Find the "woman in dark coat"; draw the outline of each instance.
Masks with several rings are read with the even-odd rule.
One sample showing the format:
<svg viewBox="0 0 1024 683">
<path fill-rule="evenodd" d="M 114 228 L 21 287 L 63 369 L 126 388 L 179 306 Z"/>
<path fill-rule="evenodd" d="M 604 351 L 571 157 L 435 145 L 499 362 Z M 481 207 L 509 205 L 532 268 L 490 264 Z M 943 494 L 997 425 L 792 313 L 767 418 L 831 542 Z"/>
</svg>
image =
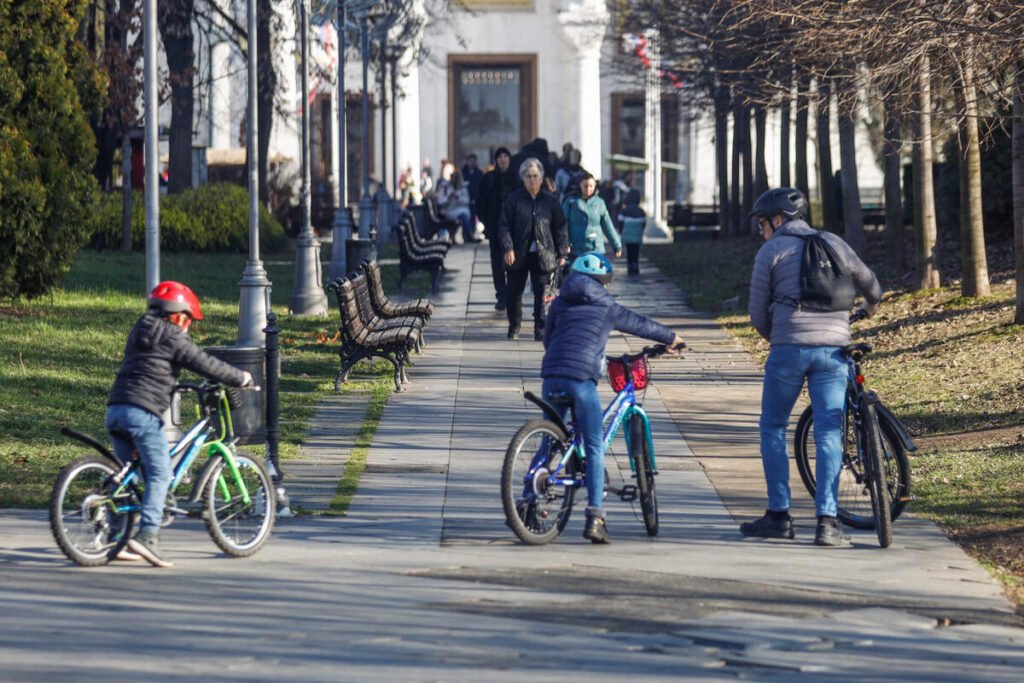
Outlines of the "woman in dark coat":
<svg viewBox="0 0 1024 683">
<path fill-rule="evenodd" d="M 539 159 L 532 157 L 524 160 L 519 169 L 519 174 L 525 186 L 510 194 L 504 203 L 499 223 L 499 237 L 504 253 L 504 263 L 508 270 L 507 295 L 508 339 L 516 338 L 522 322 L 522 297 L 527 277 L 531 280 L 534 297 L 534 339 L 543 340 L 544 326 L 544 312 L 543 301 L 546 288 L 555 269 L 564 264 L 569 248 L 565 217 L 556 197 L 543 189 L 544 167 Z"/>
</svg>

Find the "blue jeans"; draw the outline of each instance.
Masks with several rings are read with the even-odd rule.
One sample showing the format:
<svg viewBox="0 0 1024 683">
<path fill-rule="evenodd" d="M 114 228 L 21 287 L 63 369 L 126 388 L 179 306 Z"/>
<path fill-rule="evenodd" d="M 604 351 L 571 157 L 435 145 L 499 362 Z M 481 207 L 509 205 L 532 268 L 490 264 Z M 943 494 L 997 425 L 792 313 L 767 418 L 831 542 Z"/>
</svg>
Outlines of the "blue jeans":
<svg viewBox="0 0 1024 683">
<path fill-rule="evenodd" d="M 582 438 L 585 455 L 588 496 L 588 507 L 598 509 L 602 508 L 604 495 L 604 450 L 602 420 L 603 410 L 595 382 L 591 380 L 577 380 L 561 377 L 548 377 L 544 379 L 542 391 L 546 399 L 556 392 L 573 396 L 577 426 Z"/>
<path fill-rule="evenodd" d="M 155 533 L 159 531 L 168 492 L 173 476 L 168 446 L 161 419 L 152 413 L 136 406 L 125 404 L 115 404 L 108 407 L 106 418 L 107 431 L 120 430 L 132 435 L 132 441 L 111 434 L 116 455 L 123 463 L 130 460 L 133 449 L 138 451 L 144 467 L 145 489 L 142 503 L 140 529 Z"/>
<path fill-rule="evenodd" d="M 786 512 L 791 506 L 786 429 L 790 415 L 806 378 L 813 412 L 814 436 L 816 448 L 816 474 L 817 490 L 815 502 L 817 516 L 836 516 L 838 481 L 842 458 L 841 427 L 848 374 L 847 361 L 839 348 L 831 346 L 777 345 L 772 348 L 765 367 L 760 423 L 761 456 L 767 485 L 769 510 Z"/>
</svg>

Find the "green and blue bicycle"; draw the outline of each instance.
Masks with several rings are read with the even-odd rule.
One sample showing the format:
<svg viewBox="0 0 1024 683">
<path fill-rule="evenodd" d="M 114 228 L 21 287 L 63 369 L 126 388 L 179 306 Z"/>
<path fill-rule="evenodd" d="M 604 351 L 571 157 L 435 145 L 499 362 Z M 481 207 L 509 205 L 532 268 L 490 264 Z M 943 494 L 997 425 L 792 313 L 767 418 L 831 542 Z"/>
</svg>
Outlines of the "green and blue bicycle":
<svg viewBox="0 0 1024 683">
<path fill-rule="evenodd" d="M 179 516 L 202 517 L 215 544 L 230 556 L 249 557 L 259 550 L 270 536 L 275 518 L 276 499 L 271 477 L 264 465 L 253 457 L 237 451 L 231 416 L 231 407 L 240 405 L 237 391 L 217 383 L 177 384 L 176 393 L 194 392 L 198 398 L 198 419 L 170 451 L 173 477 L 164 511 L 163 527 Z M 79 457 L 63 468 L 54 485 L 50 503 L 50 526 L 58 546 L 69 559 L 81 566 L 100 566 L 113 560 L 126 544 L 139 517 L 144 487 L 144 473 L 141 459 L 136 454 L 127 462 L 121 462 L 108 447 L 86 434 L 64 427 L 62 433 L 89 446 L 96 452 Z M 190 484 L 191 488 L 185 500 L 179 502 L 176 496 L 177 489 Z M 193 477 L 192 470 L 204 457 L 205 463 L 197 476 Z"/>
</svg>

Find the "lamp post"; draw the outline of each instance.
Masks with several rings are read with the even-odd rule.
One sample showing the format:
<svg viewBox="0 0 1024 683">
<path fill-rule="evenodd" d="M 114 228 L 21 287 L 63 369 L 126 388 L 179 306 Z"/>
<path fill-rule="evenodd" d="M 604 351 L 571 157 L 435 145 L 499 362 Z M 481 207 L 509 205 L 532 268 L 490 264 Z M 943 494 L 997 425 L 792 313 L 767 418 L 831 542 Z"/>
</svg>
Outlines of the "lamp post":
<svg viewBox="0 0 1024 683">
<path fill-rule="evenodd" d="M 362 137 L 363 147 L 363 189 L 359 207 L 359 238 L 349 240 L 346 246 L 347 271 L 350 271 L 363 260 L 376 260 L 376 221 L 374 201 L 370 193 L 369 80 L 370 21 L 373 11 L 381 9 L 383 5 L 376 0 L 368 0 L 355 6 L 354 13 L 359 23 L 362 59 L 362 113 L 363 133 Z"/>
<path fill-rule="evenodd" d="M 345 55 L 347 46 L 346 39 L 348 19 L 348 0 L 338 0 L 336 7 L 336 22 L 339 45 L 338 50 L 337 87 L 338 127 L 338 204 L 333 227 L 332 253 L 329 270 L 331 280 L 342 277 L 346 274 L 346 243 L 353 235 L 354 223 L 348 203 L 347 125 L 347 114 L 345 80 Z"/>
<path fill-rule="evenodd" d="M 157 11 L 156 0 L 145 0 L 143 11 L 144 57 L 144 115 L 145 131 L 144 136 L 145 174 L 144 191 L 146 212 L 145 216 L 146 292 L 150 292 L 160 282 L 160 261 L 159 238 L 160 212 L 159 199 L 160 193 L 159 180 L 158 128 L 157 111 L 158 107 L 157 90 Z"/>
<path fill-rule="evenodd" d="M 257 19 L 256 0 L 247 0 L 247 28 L 249 39 L 247 43 L 248 88 L 246 141 L 247 145 L 249 204 L 249 259 L 239 284 L 241 288 L 237 345 L 241 347 L 252 346 L 264 347 L 265 342 L 264 332 L 269 306 L 271 283 L 260 259 L 259 238 L 259 202 L 257 126 L 258 111 L 257 98 L 258 79 L 257 74 Z"/>
<path fill-rule="evenodd" d="M 327 298 L 322 286 L 320 255 L 320 244 L 311 225 L 311 201 L 310 140 L 308 68 L 309 43 L 308 39 L 310 0 L 300 0 L 301 93 L 302 107 L 301 123 L 302 225 L 296 248 L 296 272 L 294 288 L 289 303 L 290 312 L 295 315 L 312 315 L 325 316 L 327 312 Z"/>
<path fill-rule="evenodd" d="M 379 25 L 380 35 L 380 40 L 378 74 L 380 94 L 381 129 L 380 133 L 381 147 L 381 170 L 380 181 L 375 199 L 377 209 L 378 239 L 383 241 L 387 239 L 391 225 L 391 214 L 390 197 L 387 190 L 388 168 L 387 159 L 388 155 L 387 146 L 387 113 L 388 107 L 387 84 L 388 34 L 390 26 L 390 21 L 386 20 Z M 395 105 L 392 100 L 391 106 Z"/>
</svg>

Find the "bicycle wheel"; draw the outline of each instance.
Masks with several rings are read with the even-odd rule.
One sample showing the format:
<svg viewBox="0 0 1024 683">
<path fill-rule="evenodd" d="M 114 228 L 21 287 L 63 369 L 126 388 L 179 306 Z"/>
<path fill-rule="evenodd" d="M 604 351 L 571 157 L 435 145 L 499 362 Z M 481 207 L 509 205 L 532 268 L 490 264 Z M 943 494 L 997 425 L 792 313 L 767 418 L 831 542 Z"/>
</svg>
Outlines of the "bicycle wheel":
<svg viewBox="0 0 1024 683">
<path fill-rule="evenodd" d="M 205 495 L 206 511 L 204 517 L 209 532 L 216 545 L 232 557 L 247 557 L 258 551 L 270 536 L 274 523 L 276 507 L 275 493 L 270 476 L 262 463 L 245 453 L 238 453 L 236 457 L 240 477 L 249 495 L 249 503 L 245 503 L 240 488 L 225 459 L 221 456 L 210 478 Z"/>
<path fill-rule="evenodd" d="M 556 424 L 543 420 L 534 420 L 523 425 L 514 436 L 506 452 L 502 469 L 501 488 L 502 503 L 508 525 L 519 539 L 528 545 L 541 545 L 551 542 L 563 531 L 569 519 L 576 490 L 576 486 L 548 485 L 549 472 L 562 460 L 567 435 Z M 568 460 L 564 475 L 576 477 L 578 460 L 574 455 Z"/>
<path fill-rule="evenodd" d="M 648 535 L 653 537 L 657 535 L 659 530 L 659 523 L 654 470 L 650 455 L 644 421 L 640 416 L 635 414 L 630 417 L 628 424 L 629 436 L 629 453 L 634 463 L 637 488 L 645 527 Z"/>
<path fill-rule="evenodd" d="M 131 534 L 136 516 L 136 512 L 117 512 L 117 506 L 138 508 L 139 496 L 134 487 L 130 487 L 115 501 L 110 497 L 116 486 L 112 478 L 118 471 L 115 464 L 100 455 L 86 455 L 75 460 L 62 469 L 54 485 L 49 507 L 50 527 L 57 545 L 70 560 L 81 566 L 99 566 L 108 563 L 124 546 Z"/>
<path fill-rule="evenodd" d="M 875 524 L 867 484 L 863 475 L 863 466 L 858 456 L 853 408 L 849 407 L 843 426 L 843 460 L 840 473 L 837 497 L 839 519 L 852 528 L 871 529 Z M 895 426 L 883 415 L 879 415 L 885 477 L 891 500 L 892 520 L 898 518 L 910 500 L 911 475 L 910 466 L 903 443 Z M 809 406 L 799 419 L 794 436 L 794 456 L 799 474 L 807 490 L 812 497 L 816 494 L 815 470 L 816 464 L 816 449 L 813 437 L 813 415 Z"/>
<path fill-rule="evenodd" d="M 866 468 L 866 477 L 871 500 L 876 533 L 881 547 L 886 548 L 892 544 L 893 536 L 893 524 L 890 493 L 886 481 L 881 434 L 876 405 L 873 401 L 865 398 L 862 402 L 862 411 L 864 438 L 864 453 Z"/>
</svg>

